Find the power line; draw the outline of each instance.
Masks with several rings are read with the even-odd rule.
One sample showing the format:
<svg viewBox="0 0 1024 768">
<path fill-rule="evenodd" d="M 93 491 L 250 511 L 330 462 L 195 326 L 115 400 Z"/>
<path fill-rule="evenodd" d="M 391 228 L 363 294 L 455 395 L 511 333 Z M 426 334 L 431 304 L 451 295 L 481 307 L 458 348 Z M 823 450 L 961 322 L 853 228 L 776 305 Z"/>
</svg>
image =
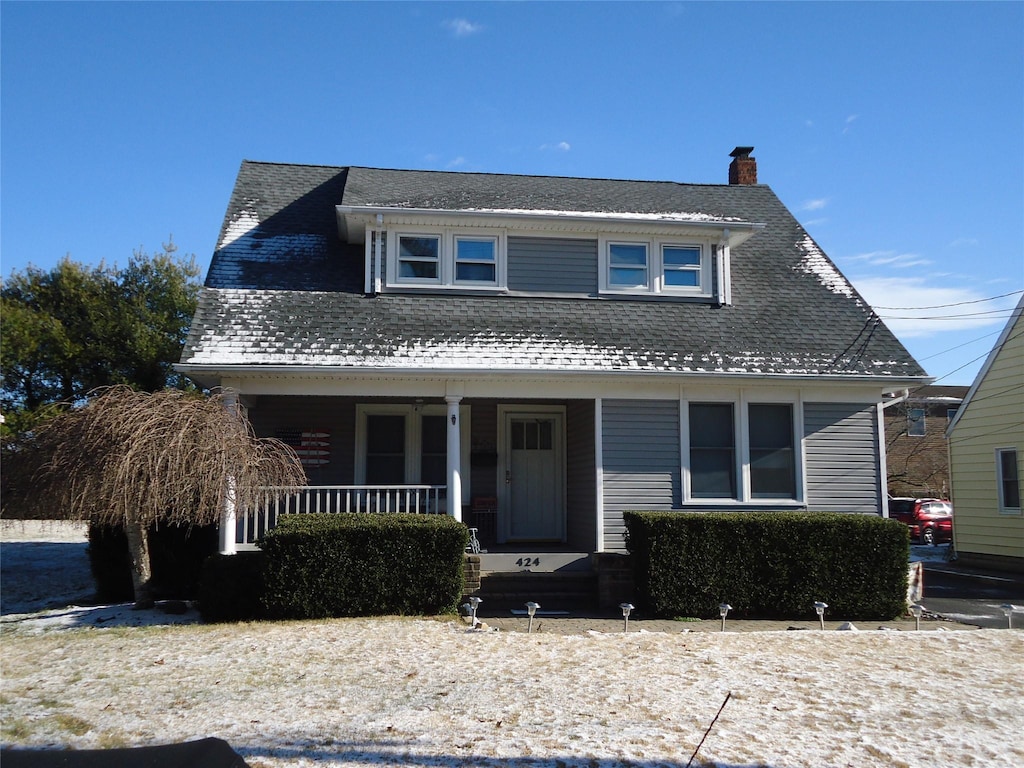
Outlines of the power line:
<svg viewBox="0 0 1024 768">
<path fill-rule="evenodd" d="M 918 358 L 919 362 L 943 355 L 969 345 L 973 344 L 990 337 L 1001 333 L 1001 329 L 990 332 L 982 336 L 947 349 L 933 354 L 923 358 Z"/>
<path fill-rule="evenodd" d="M 887 320 L 950 320 L 955 319 L 988 316 L 993 316 L 1005 318 L 1011 317 L 1015 310 L 1013 309 L 998 309 L 979 312 L 969 313 L 947 314 L 935 316 L 897 315 L 880 315 L 881 318 Z"/>
<path fill-rule="evenodd" d="M 992 301 L 1024 293 L 1024 290 L 1016 290 L 1000 295 L 992 297 L 946 304 L 916 307 L 873 307 L 876 309 L 895 311 L 920 310 L 926 310 L 953 307 Z"/>
<path fill-rule="evenodd" d="M 995 351 L 995 347 L 991 350 L 988 350 L 983 354 L 976 357 L 957 368 L 944 374 L 936 379 L 933 384 L 958 372 L 971 365 L 981 359 L 986 358 Z M 1015 340 L 1024 334 L 1024 330 L 1014 335 L 1007 336 L 1000 348 L 1004 346 L 1011 340 Z"/>
</svg>

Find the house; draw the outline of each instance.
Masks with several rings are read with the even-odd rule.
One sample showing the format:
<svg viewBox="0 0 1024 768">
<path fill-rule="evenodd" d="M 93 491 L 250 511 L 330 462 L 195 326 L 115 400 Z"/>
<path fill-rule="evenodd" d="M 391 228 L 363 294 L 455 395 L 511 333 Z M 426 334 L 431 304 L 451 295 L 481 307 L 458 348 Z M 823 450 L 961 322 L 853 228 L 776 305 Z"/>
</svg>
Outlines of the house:
<svg viewBox="0 0 1024 768">
<path fill-rule="evenodd" d="M 954 509 L 954 545 L 961 563 L 1024 572 L 1024 517 L 1021 504 L 1022 478 L 1024 474 L 1024 322 L 1021 318 L 1024 306 L 1022 297 L 947 430 Z"/>
<path fill-rule="evenodd" d="M 929 385 L 888 398 L 884 403 L 888 494 L 899 497 L 927 497 L 948 499 L 950 490 L 946 428 L 954 417 L 969 388 L 965 386 L 947 386 Z"/>
<path fill-rule="evenodd" d="M 486 546 L 523 551 L 624 552 L 623 510 L 812 510 L 886 514 L 883 397 L 927 383 L 927 375 L 769 188 L 759 182 L 750 146 L 735 149 L 726 185 L 243 162 L 178 369 L 204 386 L 227 388 L 245 406 L 257 433 L 291 441 L 303 458 L 311 487 L 290 499 L 302 509 L 444 511 L 478 528 Z M 224 527 L 223 550 L 249 545 L 264 526 L 273 524 L 273 510 L 263 518 L 241 515 Z"/>
</svg>

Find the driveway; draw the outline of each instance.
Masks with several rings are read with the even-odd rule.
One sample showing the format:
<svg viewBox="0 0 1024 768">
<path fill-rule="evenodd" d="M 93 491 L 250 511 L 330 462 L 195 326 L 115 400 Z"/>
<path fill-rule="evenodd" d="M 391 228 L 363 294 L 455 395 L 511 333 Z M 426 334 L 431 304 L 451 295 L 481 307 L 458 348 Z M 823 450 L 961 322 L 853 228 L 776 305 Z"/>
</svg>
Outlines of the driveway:
<svg viewBox="0 0 1024 768">
<path fill-rule="evenodd" d="M 987 628 L 1007 628 L 1007 618 L 1000 606 L 1006 604 L 1016 605 L 1018 610 L 1013 617 L 1013 627 L 1024 629 L 1024 574 L 981 571 L 957 567 L 955 563 L 924 562 L 924 596 L 921 602 L 928 611 L 955 621 Z"/>
</svg>

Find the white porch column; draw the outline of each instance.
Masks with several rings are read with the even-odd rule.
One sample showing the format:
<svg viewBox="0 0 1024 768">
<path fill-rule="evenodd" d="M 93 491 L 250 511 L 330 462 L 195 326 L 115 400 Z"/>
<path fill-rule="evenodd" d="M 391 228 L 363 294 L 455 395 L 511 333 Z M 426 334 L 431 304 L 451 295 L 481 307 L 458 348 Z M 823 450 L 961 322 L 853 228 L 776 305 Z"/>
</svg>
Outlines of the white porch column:
<svg viewBox="0 0 1024 768">
<path fill-rule="evenodd" d="M 461 447 L 461 431 L 459 405 L 461 401 L 461 396 L 446 396 L 447 410 L 446 428 L 447 434 L 447 497 L 449 513 L 458 521 L 462 521 Z"/>
<path fill-rule="evenodd" d="M 221 510 L 219 536 L 220 554 L 231 555 L 236 554 L 236 516 L 235 493 L 235 478 L 231 475 L 227 481 L 227 487 L 224 502 Z M 238 406 L 238 399 L 235 393 L 226 393 L 223 401 L 226 409 L 235 410 Z"/>
</svg>

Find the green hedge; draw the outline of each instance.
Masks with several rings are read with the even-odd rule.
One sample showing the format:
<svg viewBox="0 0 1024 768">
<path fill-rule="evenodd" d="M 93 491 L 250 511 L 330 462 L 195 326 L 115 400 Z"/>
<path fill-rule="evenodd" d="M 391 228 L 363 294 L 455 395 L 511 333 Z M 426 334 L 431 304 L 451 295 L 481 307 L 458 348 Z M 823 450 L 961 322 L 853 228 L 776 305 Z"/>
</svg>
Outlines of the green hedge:
<svg viewBox="0 0 1024 768">
<path fill-rule="evenodd" d="M 282 516 L 277 527 L 267 534 L 261 545 L 265 554 L 263 602 L 269 616 L 277 618 L 311 618 L 372 615 L 422 615 L 454 612 L 462 593 L 464 577 L 464 553 L 469 536 L 466 526 L 445 515 L 379 514 L 306 514 Z"/>
<path fill-rule="evenodd" d="M 153 594 L 156 599 L 193 599 L 198 595 L 204 560 L 218 549 L 217 525 L 198 527 L 160 525 L 151 527 L 148 532 L 152 573 Z M 124 527 L 90 525 L 88 533 L 89 543 L 87 551 L 99 601 L 113 603 L 134 600 L 130 555 Z"/>
<path fill-rule="evenodd" d="M 261 550 L 230 555 L 213 554 L 204 561 L 198 607 L 204 622 L 224 622 L 257 620 L 267 617 L 262 601 L 264 592 L 263 576 L 265 555 Z"/>
<path fill-rule="evenodd" d="M 732 513 L 626 512 L 627 544 L 632 559 L 638 604 L 655 616 L 717 618 L 722 601 L 732 605 L 731 618 L 816 619 L 813 602 L 824 600 L 829 606 L 826 616 L 844 620 L 889 620 L 905 612 L 909 548 L 908 528 L 899 522 L 868 515 L 787 512 Z"/>
</svg>

